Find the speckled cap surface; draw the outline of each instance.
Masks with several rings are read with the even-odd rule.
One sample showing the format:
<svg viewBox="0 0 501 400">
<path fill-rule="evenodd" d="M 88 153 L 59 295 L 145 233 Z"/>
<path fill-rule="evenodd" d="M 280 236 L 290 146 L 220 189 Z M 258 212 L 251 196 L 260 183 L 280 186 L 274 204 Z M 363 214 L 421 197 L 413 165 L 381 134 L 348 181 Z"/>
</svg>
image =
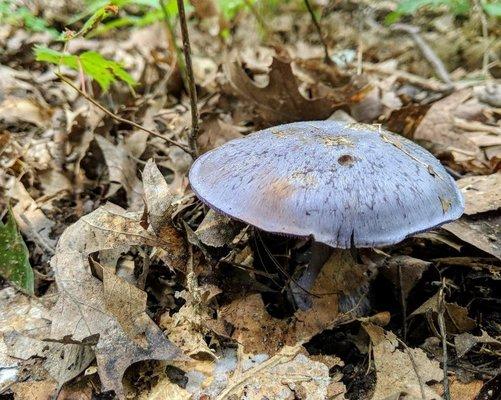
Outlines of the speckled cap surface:
<svg viewBox="0 0 501 400">
<path fill-rule="evenodd" d="M 244 138 L 231 141 L 203 155 L 194 162 L 189 173 L 191 187 L 201 200 L 215 210 L 269 232 L 298 236 L 313 236 L 315 240 L 337 248 L 382 246 L 396 243 L 411 235 L 459 218 L 464 211 L 464 200 L 454 181 L 435 157 L 418 145 L 402 137 L 368 124 L 352 124 L 334 121 L 312 121 L 281 125 L 251 134 Z"/>
</svg>

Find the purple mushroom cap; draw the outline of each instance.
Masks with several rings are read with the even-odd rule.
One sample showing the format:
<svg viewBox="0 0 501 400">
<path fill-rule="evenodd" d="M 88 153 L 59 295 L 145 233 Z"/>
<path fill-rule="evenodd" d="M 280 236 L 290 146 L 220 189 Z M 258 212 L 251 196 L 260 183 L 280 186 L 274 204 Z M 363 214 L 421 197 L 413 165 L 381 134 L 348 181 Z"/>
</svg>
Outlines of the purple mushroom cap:
<svg viewBox="0 0 501 400">
<path fill-rule="evenodd" d="M 192 165 L 189 176 L 192 189 L 201 200 L 215 210 L 269 232 L 303 237 L 313 236 L 314 240 L 336 248 L 373 247 L 394 244 L 415 233 L 425 231 L 460 217 L 464 210 L 464 200 L 454 181 L 435 157 L 415 143 L 374 125 L 333 121 L 312 121 L 281 125 L 253 133 L 241 139 L 233 140 L 203 155 Z"/>
</svg>

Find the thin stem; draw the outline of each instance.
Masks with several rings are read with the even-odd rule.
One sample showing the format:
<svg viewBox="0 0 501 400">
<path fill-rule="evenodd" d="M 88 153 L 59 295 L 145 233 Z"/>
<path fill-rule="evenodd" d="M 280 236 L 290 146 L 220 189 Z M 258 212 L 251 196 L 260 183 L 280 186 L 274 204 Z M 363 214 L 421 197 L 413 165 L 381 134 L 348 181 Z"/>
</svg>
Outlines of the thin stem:
<svg viewBox="0 0 501 400">
<path fill-rule="evenodd" d="M 329 55 L 328 47 L 325 41 L 325 39 L 320 25 L 317 19 L 313 9 L 309 1 L 310 0 L 304 0 L 304 2 L 306 6 L 317 31 L 324 50 L 324 62 L 328 64 L 332 64 L 332 61 Z"/>
<path fill-rule="evenodd" d="M 56 72 L 56 76 L 75 90 L 82 96 L 91 103 L 118 122 L 125 123 L 146 132 L 167 142 L 168 143 L 181 149 L 192 156 L 194 159 L 195 155 L 191 150 L 191 149 L 182 144 L 165 137 L 162 135 L 130 120 L 121 117 L 109 110 L 94 99 L 85 93 L 80 89 L 76 86 L 69 80 L 62 75 Z"/>
<path fill-rule="evenodd" d="M 159 0 L 163 15 L 163 19 L 167 30 L 167 40 L 170 48 L 174 48 L 177 60 L 177 64 L 180 70 L 181 77 L 186 88 L 188 86 L 186 68 L 183 57 L 182 58 L 182 53 L 176 42 L 175 38 L 174 29 L 171 22 L 170 16 L 166 7 L 164 0 Z"/>
<path fill-rule="evenodd" d="M 444 288 L 445 290 L 445 279 L 443 278 L 441 287 L 439 292 L 438 301 L 438 323 L 441 337 L 442 341 L 443 363 L 443 374 L 444 400 L 451 400 L 449 385 L 448 374 L 448 364 L 447 341 L 447 336 L 444 317 L 445 309 Z"/>
<path fill-rule="evenodd" d="M 197 96 L 191 56 L 191 48 L 187 24 L 184 4 L 184 0 L 177 0 L 178 9 L 180 20 L 181 29 L 183 44 L 183 48 L 188 81 L 191 110 L 192 128 L 188 140 L 191 154 L 198 155 L 197 146 L 197 140 L 199 132 L 198 112 L 197 105 Z"/>
</svg>

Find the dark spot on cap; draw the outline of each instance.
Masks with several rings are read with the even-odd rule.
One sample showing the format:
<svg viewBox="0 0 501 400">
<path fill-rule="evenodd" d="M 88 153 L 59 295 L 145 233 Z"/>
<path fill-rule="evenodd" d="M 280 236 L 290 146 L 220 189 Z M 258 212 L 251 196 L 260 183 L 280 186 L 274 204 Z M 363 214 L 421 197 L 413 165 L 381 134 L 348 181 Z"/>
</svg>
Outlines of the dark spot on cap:
<svg viewBox="0 0 501 400">
<path fill-rule="evenodd" d="M 355 158 L 352 156 L 348 154 L 344 154 L 338 158 L 338 163 L 341 165 L 346 166 L 350 166 L 355 162 Z"/>
</svg>

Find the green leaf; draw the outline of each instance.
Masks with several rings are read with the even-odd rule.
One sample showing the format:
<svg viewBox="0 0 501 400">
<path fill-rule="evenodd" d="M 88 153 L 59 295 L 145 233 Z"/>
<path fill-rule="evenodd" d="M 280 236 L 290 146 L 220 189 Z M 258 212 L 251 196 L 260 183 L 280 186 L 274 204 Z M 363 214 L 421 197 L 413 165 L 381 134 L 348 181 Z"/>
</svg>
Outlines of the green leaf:
<svg viewBox="0 0 501 400">
<path fill-rule="evenodd" d="M 102 21 L 110 16 L 114 15 L 118 9 L 114 4 L 109 3 L 97 9 L 92 15 L 85 23 L 81 30 L 77 34 L 76 36 L 84 37 L 98 26 L 100 23 Z"/>
<path fill-rule="evenodd" d="M 468 13 L 470 9 L 470 4 L 469 0 L 402 0 L 395 11 L 397 14 L 404 15 L 411 15 L 415 14 L 418 10 L 424 7 L 428 7 L 434 9 L 444 6 L 448 8 L 453 14 L 458 15 L 464 15 Z M 389 16 L 390 20 L 395 17 L 390 17 Z"/>
<path fill-rule="evenodd" d="M 492 3 L 486 3 L 482 4 L 484 10 L 488 15 L 496 17 L 501 17 L 501 4 L 500 0 Z"/>
<path fill-rule="evenodd" d="M 9 208 L 6 225 L 0 220 L 0 275 L 9 281 L 20 290 L 32 295 L 34 294 L 34 274 L 29 261 L 29 254 L 28 249 L 18 229 L 12 212 Z"/>
<path fill-rule="evenodd" d="M 36 60 L 59 65 L 64 65 L 77 71 L 81 68 L 84 73 L 96 81 L 104 91 L 108 90 L 111 84 L 118 80 L 125 82 L 132 88 L 136 83 L 134 79 L 125 71 L 120 63 L 104 58 L 100 53 L 93 51 L 87 51 L 79 55 L 80 56 L 67 54 L 41 46 L 36 46 L 35 49 Z"/>
<path fill-rule="evenodd" d="M 3 23 L 14 26 L 22 26 L 27 30 L 33 32 L 48 32 L 52 37 L 57 37 L 59 33 L 56 29 L 50 27 L 46 21 L 34 15 L 29 8 L 15 4 L 12 0 L 0 0 L 0 23 Z"/>
</svg>

